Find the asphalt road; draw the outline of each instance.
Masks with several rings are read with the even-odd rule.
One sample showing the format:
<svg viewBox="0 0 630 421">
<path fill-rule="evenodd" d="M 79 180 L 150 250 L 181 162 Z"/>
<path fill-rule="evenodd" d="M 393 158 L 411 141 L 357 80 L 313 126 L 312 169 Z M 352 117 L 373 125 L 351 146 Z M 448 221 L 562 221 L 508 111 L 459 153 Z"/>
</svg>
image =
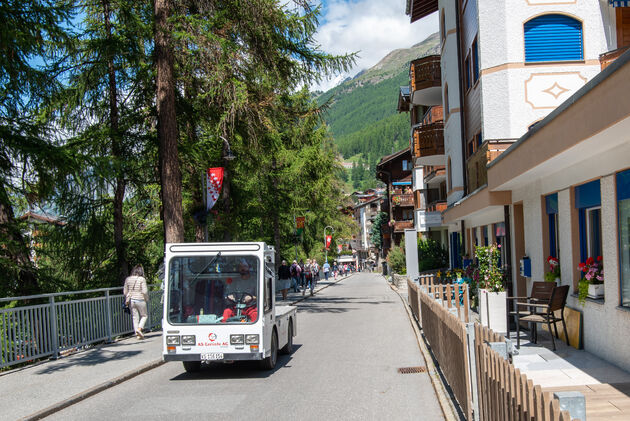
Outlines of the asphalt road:
<svg viewBox="0 0 630 421">
<path fill-rule="evenodd" d="M 55 414 L 47 419 L 106 420 L 112 419 L 199 420 L 251 419 L 262 420 L 444 420 L 443 416 L 427 373 L 399 374 L 397 368 L 424 366 L 424 361 L 403 305 L 381 276 L 367 273 L 359 273 L 298 304 L 298 331 L 292 356 L 278 356 L 278 365 L 273 372 L 260 371 L 255 364 L 210 365 L 194 375 L 185 373 L 181 363 L 168 363 L 94 396 Z"/>
</svg>

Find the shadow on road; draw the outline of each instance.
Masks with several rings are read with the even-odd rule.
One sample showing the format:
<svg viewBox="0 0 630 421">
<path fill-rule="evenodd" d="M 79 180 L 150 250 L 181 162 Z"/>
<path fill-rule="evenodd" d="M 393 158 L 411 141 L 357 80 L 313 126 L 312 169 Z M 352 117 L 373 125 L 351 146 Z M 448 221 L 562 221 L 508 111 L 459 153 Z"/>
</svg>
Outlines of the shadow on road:
<svg viewBox="0 0 630 421">
<path fill-rule="evenodd" d="M 273 370 L 269 371 L 260 369 L 260 362 L 256 361 L 238 361 L 229 364 L 221 363 L 216 363 L 202 364 L 202 370 L 196 373 L 186 373 L 182 365 L 182 373 L 170 379 L 171 381 L 194 380 L 235 379 L 245 379 L 249 378 L 254 379 L 267 378 L 280 369 L 284 367 L 289 367 L 293 356 L 303 345 L 294 343 L 292 355 L 278 355 L 276 366 Z"/>
</svg>

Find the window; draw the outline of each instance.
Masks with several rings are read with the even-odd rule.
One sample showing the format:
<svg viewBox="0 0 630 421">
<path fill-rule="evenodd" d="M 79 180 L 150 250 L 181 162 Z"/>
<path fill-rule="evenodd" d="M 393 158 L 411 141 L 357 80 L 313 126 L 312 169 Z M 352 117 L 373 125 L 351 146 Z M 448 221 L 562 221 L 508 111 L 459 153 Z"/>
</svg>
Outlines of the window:
<svg viewBox="0 0 630 421">
<path fill-rule="evenodd" d="M 559 259 L 558 225 L 558 197 L 557 193 L 554 193 L 545 197 L 545 209 L 548 219 L 548 231 L 549 251 L 549 255 Z"/>
<path fill-rule="evenodd" d="M 447 168 L 448 172 L 447 176 L 448 188 L 449 193 L 452 189 L 452 170 L 451 159 L 449 155 L 447 162 Z"/>
<path fill-rule="evenodd" d="M 472 67 L 473 85 L 479 78 L 479 67 L 478 46 L 477 40 L 476 38 L 472 45 Z"/>
<path fill-rule="evenodd" d="M 465 77 L 466 87 L 466 91 L 467 91 L 472 87 L 471 72 L 470 56 L 468 56 L 465 60 L 464 67 Z"/>
<path fill-rule="evenodd" d="M 620 256 L 619 261 L 620 266 L 619 270 L 621 285 L 621 305 L 630 307 L 630 169 L 616 174 L 617 205 L 618 209 L 618 232 L 619 252 Z"/>
<path fill-rule="evenodd" d="M 476 147 L 479 148 L 482 144 L 483 143 L 482 139 L 481 132 L 479 132 L 475 135 L 476 141 Z"/>
<path fill-rule="evenodd" d="M 446 117 L 447 115 L 447 118 L 450 113 L 449 101 L 448 92 L 448 86 L 445 82 L 444 93 L 444 98 L 443 102 L 444 104 L 444 108 L 446 112 Z"/>
<path fill-rule="evenodd" d="M 575 187 L 575 206 L 578 210 L 579 226 L 580 261 L 583 262 L 589 257 L 595 258 L 602 254 L 601 215 L 601 208 L 600 181 L 597 180 Z"/>
<path fill-rule="evenodd" d="M 405 171 L 410 170 L 409 165 L 408 166 L 409 162 L 406 160 L 402 160 L 402 170 Z"/>
<path fill-rule="evenodd" d="M 484 246 L 488 246 L 489 244 L 488 229 L 490 228 L 487 226 L 483 226 L 482 229 L 484 241 L 483 244 Z"/>
<path fill-rule="evenodd" d="M 565 15 L 555 14 L 546 14 L 532 19 L 524 24 L 525 62 L 532 62 L 559 61 L 583 60 L 583 44 L 582 23 L 575 19 Z"/>
<path fill-rule="evenodd" d="M 446 36 L 445 18 L 445 14 L 444 9 L 441 10 L 440 25 L 440 38 L 442 43 L 444 43 Z"/>
<path fill-rule="evenodd" d="M 473 155 L 474 151 L 474 143 L 475 145 L 474 139 L 468 142 L 467 155 L 467 157 L 469 157 Z"/>
</svg>

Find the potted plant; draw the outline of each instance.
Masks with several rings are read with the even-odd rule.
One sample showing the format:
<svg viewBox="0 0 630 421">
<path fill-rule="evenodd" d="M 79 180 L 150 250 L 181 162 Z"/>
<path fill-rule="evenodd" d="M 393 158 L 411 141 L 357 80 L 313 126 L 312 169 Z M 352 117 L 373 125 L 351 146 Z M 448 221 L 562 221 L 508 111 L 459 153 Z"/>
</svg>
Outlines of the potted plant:
<svg viewBox="0 0 630 421">
<path fill-rule="evenodd" d="M 479 312 L 482 325 L 487 326 L 496 332 L 501 333 L 507 332 L 506 305 L 506 293 L 504 283 L 504 274 L 499 266 L 500 250 L 500 245 L 493 244 L 489 246 L 477 246 L 475 249 L 475 256 L 477 260 L 478 280 Z"/>
<path fill-rule="evenodd" d="M 559 283 L 561 274 L 560 269 L 559 260 L 554 257 L 550 256 L 546 259 L 550 267 L 550 271 L 545 273 L 545 281 L 550 282 L 555 282 Z"/>
<path fill-rule="evenodd" d="M 583 305 L 587 297 L 592 298 L 600 298 L 604 297 L 604 278 L 603 261 L 602 256 L 598 256 L 597 259 L 590 257 L 584 262 L 579 263 L 578 269 L 584 275 L 578 284 L 578 299 Z"/>
</svg>

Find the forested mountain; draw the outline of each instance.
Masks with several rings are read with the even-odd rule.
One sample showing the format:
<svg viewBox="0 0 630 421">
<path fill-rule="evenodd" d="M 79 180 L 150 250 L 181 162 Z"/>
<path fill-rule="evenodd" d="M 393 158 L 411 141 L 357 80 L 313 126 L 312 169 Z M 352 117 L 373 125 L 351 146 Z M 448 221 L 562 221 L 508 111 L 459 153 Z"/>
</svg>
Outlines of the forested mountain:
<svg viewBox="0 0 630 421">
<path fill-rule="evenodd" d="M 400 86 L 409 85 L 409 62 L 420 57 L 439 53 L 439 37 L 437 33 L 407 49 L 394 50 L 373 67 L 344 82 L 319 96 L 318 103 L 331 102 L 325 116 L 325 120 L 331 131 L 338 149 L 345 159 L 359 155 L 358 162 L 368 165 L 371 171 L 360 171 L 365 177 L 362 182 L 352 176 L 353 188 L 364 188 L 374 184 L 373 171 L 375 165 L 382 157 L 407 146 L 409 141 L 409 114 L 397 112 L 397 103 Z"/>
</svg>

